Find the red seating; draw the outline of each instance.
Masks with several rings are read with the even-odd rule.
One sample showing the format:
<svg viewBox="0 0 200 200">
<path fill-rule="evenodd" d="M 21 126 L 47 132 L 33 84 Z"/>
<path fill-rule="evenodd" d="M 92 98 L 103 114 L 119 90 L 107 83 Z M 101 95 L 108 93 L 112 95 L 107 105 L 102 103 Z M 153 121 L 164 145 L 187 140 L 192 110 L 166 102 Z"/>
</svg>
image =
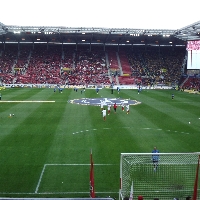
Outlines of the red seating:
<svg viewBox="0 0 200 200">
<path fill-rule="evenodd" d="M 126 54 L 124 53 L 126 52 L 119 52 L 119 56 L 121 64 L 123 74 L 129 74 L 131 77 L 132 72 L 131 71 L 131 67 Z"/>
<path fill-rule="evenodd" d="M 108 56 L 109 64 L 109 68 L 112 70 L 119 70 L 118 62 L 116 52 L 114 50 L 110 50 L 109 52 L 108 50 Z"/>
<path fill-rule="evenodd" d="M 20 46 L 19 51 L 17 44 L 13 45 L 7 44 L 4 50 L 1 49 L 0 60 L 0 80 L 5 84 L 21 84 L 74 84 L 82 85 L 85 84 L 111 84 L 110 79 L 115 84 L 136 84 L 142 80 L 144 86 L 152 83 L 156 84 L 161 83 L 166 84 L 174 82 L 177 83 L 181 76 L 181 69 L 186 50 L 183 47 L 181 50 L 175 47 L 173 49 L 165 47 L 157 47 L 149 47 L 145 48 L 133 47 L 130 51 L 121 50 L 117 53 L 115 47 L 106 47 L 104 51 L 99 48 L 92 47 L 89 51 L 87 46 L 80 47 L 76 51 L 74 47 L 64 46 L 63 49 L 59 46 L 49 45 L 49 46 L 41 44 L 35 44 L 33 50 L 33 46 Z M 186 81 L 185 86 L 187 87 L 191 86 L 196 88 L 198 84 L 195 79 Z M 127 76 L 119 76 L 120 68 L 118 65 L 118 58 L 122 68 L 122 74 Z M 110 69 L 111 77 L 107 76 Z"/>
<path fill-rule="evenodd" d="M 120 76 L 118 77 L 119 83 L 119 84 L 124 85 L 131 85 L 135 84 L 135 79 L 133 77 L 127 76 Z"/>
</svg>

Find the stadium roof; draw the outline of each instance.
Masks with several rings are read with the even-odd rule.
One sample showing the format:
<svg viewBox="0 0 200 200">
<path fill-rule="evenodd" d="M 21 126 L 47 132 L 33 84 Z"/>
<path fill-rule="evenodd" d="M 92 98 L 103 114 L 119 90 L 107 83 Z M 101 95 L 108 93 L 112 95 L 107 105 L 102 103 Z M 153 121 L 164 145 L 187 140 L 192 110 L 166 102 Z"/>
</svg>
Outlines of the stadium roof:
<svg viewBox="0 0 200 200">
<path fill-rule="evenodd" d="M 137 45 L 141 44 L 158 45 L 185 45 L 187 40 L 200 40 L 200 21 L 199 21 L 177 30 L 171 29 L 143 29 L 121 28 L 109 28 L 77 27 L 51 26 L 18 26 L 6 25 L 0 22 L 0 41 L 3 43 L 37 43 L 74 44 L 102 44 L 125 45 Z"/>
</svg>

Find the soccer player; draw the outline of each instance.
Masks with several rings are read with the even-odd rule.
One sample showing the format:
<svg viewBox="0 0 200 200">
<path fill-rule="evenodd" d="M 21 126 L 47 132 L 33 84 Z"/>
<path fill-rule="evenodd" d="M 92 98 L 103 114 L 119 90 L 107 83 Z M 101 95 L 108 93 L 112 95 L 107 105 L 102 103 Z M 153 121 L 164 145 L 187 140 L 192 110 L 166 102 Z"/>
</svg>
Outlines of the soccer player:
<svg viewBox="0 0 200 200">
<path fill-rule="evenodd" d="M 155 146 L 152 152 L 153 153 L 152 158 L 154 169 L 154 171 L 156 171 L 158 166 L 159 156 L 159 149 L 158 151 L 156 147 Z"/>
<path fill-rule="evenodd" d="M 111 106 L 112 105 L 108 104 L 108 115 L 110 115 L 110 112 Z"/>
<path fill-rule="evenodd" d="M 120 89 L 121 88 L 117 87 L 118 95 L 120 91 Z"/>
<path fill-rule="evenodd" d="M 122 111 L 124 111 L 124 103 L 123 101 L 121 105 L 122 107 Z"/>
<path fill-rule="evenodd" d="M 113 94 L 113 88 L 111 88 L 111 94 Z"/>
<path fill-rule="evenodd" d="M 102 111 L 103 115 L 103 119 L 105 122 L 106 118 L 106 112 L 105 107 Z"/>
<path fill-rule="evenodd" d="M 172 94 L 172 101 L 174 98 L 174 94 Z"/>
<path fill-rule="evenodd" d="M 140 84 L 138 87 L 138 95 L 140 93 L 141 89 L 140 88 Z"/>
<path fill-rule="evenodd" d="M 113 108 L 114 106 L 114 112 L 116 113 L 117 106 L 115 102 Z"/>
<path fill-rule="evenodd" d="M 126 105 L 126 111 L 128 115 L 129 113 L 129 104 Z"/>
</svg>

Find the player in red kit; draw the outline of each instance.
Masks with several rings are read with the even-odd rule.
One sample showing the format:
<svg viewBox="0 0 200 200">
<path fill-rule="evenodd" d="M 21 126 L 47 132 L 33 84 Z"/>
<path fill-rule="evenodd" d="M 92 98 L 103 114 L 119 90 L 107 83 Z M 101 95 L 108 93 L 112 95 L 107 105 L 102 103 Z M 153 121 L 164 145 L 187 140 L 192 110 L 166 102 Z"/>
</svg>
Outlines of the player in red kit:
<svg viewBox="0 0 200 200">
<path fill-rule="evenodd" d="M 116 112 L 117 107 L 116 102 L 113 107 L 114 109 L 115 114 Z"/>
</svg>

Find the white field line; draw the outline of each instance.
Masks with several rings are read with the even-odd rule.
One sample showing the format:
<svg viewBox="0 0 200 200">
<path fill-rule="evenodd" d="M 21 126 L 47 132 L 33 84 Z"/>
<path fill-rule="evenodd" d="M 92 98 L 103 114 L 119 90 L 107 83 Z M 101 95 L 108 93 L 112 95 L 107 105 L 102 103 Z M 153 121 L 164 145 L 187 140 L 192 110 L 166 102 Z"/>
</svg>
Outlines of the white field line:
<svg viewBox="0 0 200 200">
<path fill-rule="evenodd" d="M 46 166 L 46 163 L 43 167 L 39 180 L 36 188 L 35 193 L 37 193 L 42 179 Z"/>
<path fill-rule="evenodd" d="M 0 101 L 0 103 L 53 103 L 56 101 L 36 101 L 30 100 L 32 101 Z"/>
<path fill-rule="evenodd" d="M 77 194 L 75 193 L 82 194 L 87 194 L 90 192 L 80 192 L 74 191 L 76 192 L 41 192 L 37 193 L 38 194 L 40 195 L 53 194 Z M 0 194 L 7 194 L 12 195 L 14 194 L 17 195 L 15 194 L 20 195 L 32 195 L 36 193 L 20 192 L 22 193 L 18 192 L 0 192 Z M 102 194 L 100 193 L 105 194 L 115 194 L 119 193 L 119 191 L 113 192 L 96 192 L 95 190 L 95 193 Z M 10 198 L 10 197 L 8 198 L 2 198 L 4 199 L 8 199 L 10 200 L 15 198 Z M 25 199 L 30 200 L 30 198 L 22 198 L 20 199 Z M 33 199 L 37 200 L 37 198 L 31 198 L 31 200 L 35 200 Z M 56 199 L 60 199 L 58 198 L 53 198 Z M 49 197 L 48 199 L 50 199 Z"/>
<path fill-rule="evenodd" d="M 43 193 L 38 193 L 38 190 L 40 186 L 41 181 L 45 170 L 46 166 L 81 166 L 85 165 L 83 166 L 87 165 L 87 166 L 92 164 L 44 164 L 42 171 L 40 175 L 40 177 L 37 185 L 35 191 L 35 195 L 37 192 L 37 194 L 41 194 Z M 114 164 L 93 164 L 97 166 L 99 165 L 100 166 L 116 165 Z M 75 192 L 67 192 L 70 193 L 77 193 Z M 80 193 L 82 193 L 81 191 Z M 100 191 L 99 193 L 101 193 Z"/>
<path fill-rule="evenodd" d="M 63 165 L 70 166 L 83 166 L 92 165 L 90 164 L 45 164 L 47 167 L 47 165 L 54 166 L 52 165 L 56 166 L 60 166 L 62 165 L 65 166 Z M 99 165 L 102 166 L 112 165 L 116 165 L 114 164 L 92 164 L 97 166 Z"/>
</svg>

